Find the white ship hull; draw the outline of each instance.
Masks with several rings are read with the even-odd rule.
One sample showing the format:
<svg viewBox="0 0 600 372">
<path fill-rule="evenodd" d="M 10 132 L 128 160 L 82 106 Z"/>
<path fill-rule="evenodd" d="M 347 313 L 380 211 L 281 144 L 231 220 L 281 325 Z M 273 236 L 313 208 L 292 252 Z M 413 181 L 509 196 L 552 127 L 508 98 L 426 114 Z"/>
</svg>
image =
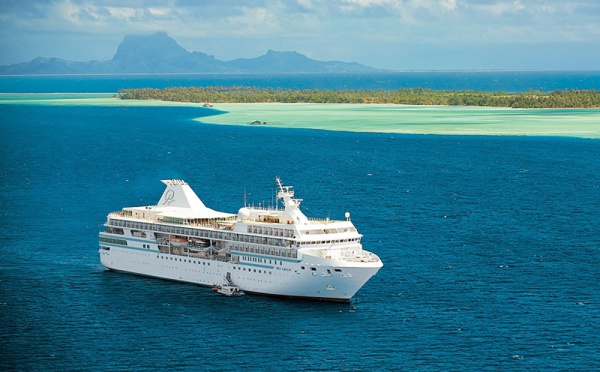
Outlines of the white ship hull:
<svg viewBox="0 0 600 372">
<path fill-rule="evenodd" d="M 233 282 L 244 292 L 249 293 L 288 297 L 309 298 L 336 301 L 349 301 L 366 282 L 379 270 L 380 266 L 366 267 L 342 267 L 333 265 L 315 257 L 299 262 L 290 262 L 271 259 L 272 264 L 235 263 L 160 253 L 156 250 L 139 248 L 110 246 L 110 250 L 100 248 L 101 263 L 110 270 L 208 286 L 223 283 L 228 272 Z"/>
<path fill-rule="evenodd" d="M 345 221 L 309 220 L 299 209 L 301 199 L 294 199 L 291 187 L 284 186 L 278 181 L 280 190 L 278 198 L 283 199 L 285 209 L 242 207 L 237 215 L 212 210 L 206 207 L 183 180 L 165 180 L 167 187 L 157 206 L 131 207 L 109 214 L 105 225 L 107 229 L 99 234 L 101 263 L 110 270 L 197 284 L 210 287 L 227 283 L 247 293 L 338 301 L 349 301 L 357 292 L 383 265 L 377 256 L 362 249 L 361 237 L 347 215 Z"/>
</svg>

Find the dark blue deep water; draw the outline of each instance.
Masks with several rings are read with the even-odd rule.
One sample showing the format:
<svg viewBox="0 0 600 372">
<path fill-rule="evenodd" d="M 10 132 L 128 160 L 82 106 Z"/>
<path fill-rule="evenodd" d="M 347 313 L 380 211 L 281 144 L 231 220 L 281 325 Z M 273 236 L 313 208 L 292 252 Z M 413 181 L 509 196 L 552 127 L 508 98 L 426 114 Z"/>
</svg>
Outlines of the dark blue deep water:
<svg viewBox="0 0 600 372">
<path fill-rule="evenodd" d="M 600 141 L 568 138 L 392 135 L 205 125 L 190 120 L 211 113 L 208 109 L 180 107 L 116 107 L 13 105 L 0 104 L 0 225 L 0 369 L 5 370 L 428 370 L 600 370 Z M 155 204 L 164 189 L 159 179 L 184 178 L 209 207 L 234 212 L 243 204 L 244 189 L 250 201 L 271 201 L 277 175 L 294 186 L 308 216 L 340 218 L 349 210 L 367 248 L 381 256 L 385 266 L 366 284 L 352 304 L 339 304 L 249 296 L 230 299 L 198 286 L 107 272 L 99 264 L 97 235 L 108 212 L 127 206 Z"/>
</svg>

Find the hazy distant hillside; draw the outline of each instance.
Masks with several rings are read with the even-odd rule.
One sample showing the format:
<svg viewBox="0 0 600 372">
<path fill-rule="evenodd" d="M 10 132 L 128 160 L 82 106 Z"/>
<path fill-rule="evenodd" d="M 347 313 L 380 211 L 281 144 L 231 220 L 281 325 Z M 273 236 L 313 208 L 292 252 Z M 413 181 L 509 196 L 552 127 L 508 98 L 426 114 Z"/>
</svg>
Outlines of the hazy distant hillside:
<svg viewBox="0 0 600 372">
<path fill-rule="evenodd" d="M 270 50 L 264 55 L 256 58 L 227 61 L 223 61 L 201 52 L 189 52 L 163 31 L 149 36 L 125 36 L 112 60 L 104 61 L 75 62 L 54 58 L 37 57 L 33 61 L 4 66 L 0 66 L 0 74 L 6 75 L 25 74 L 86 74 L 109 73 L 256 73 L 317 72 L 361 72 L 376 71 L 376 69 L 356 63 L 351 63 L 335 61 L 316 61 L 294 51 L 279 52 Z"/>
</svg>

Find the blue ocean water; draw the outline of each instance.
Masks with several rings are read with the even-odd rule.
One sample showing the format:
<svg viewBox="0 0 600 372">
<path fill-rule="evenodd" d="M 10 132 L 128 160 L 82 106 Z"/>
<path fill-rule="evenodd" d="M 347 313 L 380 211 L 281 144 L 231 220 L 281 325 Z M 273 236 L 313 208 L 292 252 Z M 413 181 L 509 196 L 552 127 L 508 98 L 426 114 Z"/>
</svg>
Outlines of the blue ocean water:
<svg viewBox="0 0 600 372">
<path fill-rule="evenodd" d="M 565 370 L 600 370 L 600 171 L 600 141 L 568 138 L 393 135 L 206 125 L 190 119 L 213 113 L 209 109 L 182 107 L 123 107 L 15 105 L 0 104 L 0 163 L 2 244 L 0 250 L 0 367 L 4 370 Z M 275 176 L 294 186 L 307 216 L 341 218 L 348 210 L 362 235 L 365 248 L 379 254 L 385 265 L 359 293 L 357 301 L 346 304 L 277 299 L 250 295 L 239 298 L 219 297 L 207 288 L 104 271 L 99 262 L 97 237 L 108 212 L 127 206 L 155 204 L 164 189 L 159 179 L 184 178 L 209 207 L 234 213 L 243 203 L 245 191 L 249 201 L 270 202 L 275 188 Z"/>
<path fill-rule="evenodd" d="M 521 92 L 532 90 L 550 91 L 560 89 L 600 89 L 600 71 L 418 71 L 400 72 L 334 74 L 315 73 L 289 74 L 157 74 L 94 75 L 0 76 L 0 93 L 114 93 L 123 88 L 152 88 L 203 86 L 225 86 L 236 85 L 266 88 L 299 89 L 335 89 L 394 90 L 402 88 L 427 88 L 437 90 L 467 90 Z"/>
</svg>

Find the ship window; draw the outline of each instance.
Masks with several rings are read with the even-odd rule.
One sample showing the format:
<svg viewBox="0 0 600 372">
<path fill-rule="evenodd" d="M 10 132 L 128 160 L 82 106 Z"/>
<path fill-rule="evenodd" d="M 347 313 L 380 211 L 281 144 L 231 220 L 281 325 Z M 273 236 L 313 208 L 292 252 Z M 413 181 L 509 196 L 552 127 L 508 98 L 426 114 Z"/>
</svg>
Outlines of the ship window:
<svg viewBox="0 0 600 372">
<path fill-rule="evenodd" d="M 311 268 L 312 271 L 316 271 L 316 268 L 314 267 Z"/>
<path fill-rule="evenodd" d="M 335 271 L 337 272 L 341 272 L 342 270 L 338 268 L 336 268 Z"/>
<path fill-rule="evenodd" d="M 306 268 L 303 266 L 301 266 L 301 269 L 304 270 Z"/>
<path fill-rule="evenodd" d="M 123 245 L 127 245 L 127 241 L 122 239 L 117 239 L 105 237 L 100 237 L 99 240 L 101 242 L 116 244 Z"/>
</svg>

